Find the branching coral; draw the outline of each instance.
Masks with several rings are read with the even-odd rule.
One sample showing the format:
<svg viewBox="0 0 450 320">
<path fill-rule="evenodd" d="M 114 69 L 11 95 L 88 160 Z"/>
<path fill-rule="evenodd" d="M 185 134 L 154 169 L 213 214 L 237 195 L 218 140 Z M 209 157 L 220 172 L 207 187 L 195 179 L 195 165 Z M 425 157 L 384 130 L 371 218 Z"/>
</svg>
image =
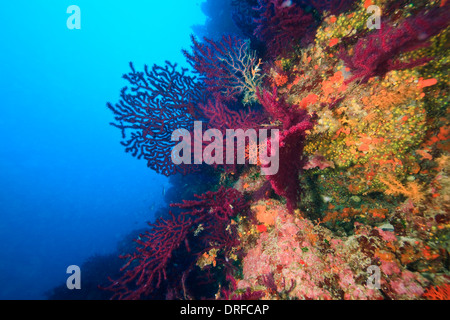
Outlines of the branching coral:
<svg viewBox="0 0 450 320">
<path fill-rule="evenodd" d="M 450 284 L 442 284 L 444 285 L 429 288 L 423 295 L 423 297 L 427 298 L 429 300 L 449 300 L 450 298 Z"/>
<path fill-rule="evenodd" d="M 259 13 L 259 18 L 255 20 L 258 25 L 255 30 L 255 34 L 258 39 L 266 43 L 268 52 L 271 57 L 275 57 L 292 49 L 294 45 L 299 45 L 302 39 L 308 36 L 310 41 L 314 32 L 314 20 L 312 14 L 306 12 L 299 6 L 291 1 L 279 0 L 259 0 L 259 5 L 257 9 Z"/>
<path fill-rule="evenodd" d="M 450 20 L 450 12 L 445 6 L 442 10 L 438 9 L 433 10 L 426 14 L 420 15 L 406 19 L 398 27 L 387 23 L 383 23 L 379 31 L 372 33 L 358 41 L 354 48 L 354 53 L 350 55 L 341 50 L 340 56 L 344 60 L 347 67 L 349 67 L 353 75 L 345 82 L 348 83 L 356 79 L 360 79 L 362 83 L 367 82 L 371 77 L 378 76 L 382 77 L 388 72 L 392 70 L 398 70 L 412 68 L 430 61 L 431 57 L 420 58 L 412 61 L 402 61 L 398 59 L 401 53 L 409 52 L 430 45 L 429 38 L 437 34 L 442 30 L 447 27 Z"/>
<path fill-rule="evenodd" d="M 199 107 L 202 111 L 204 116 L 208 121 L 207 123 L 210 128 L 214 128 L 219 130 L 225 135 L 227 129 L 241 129 L 246 130 L 250 128 L 258 128 L 261 124 L 265 122 L 266 118 L 262 113 L 254 110 L 246 111 L 242 109 L 234 110 L 230 109 L 220 98 L 216 98 L 214 103 L 211 99 L 205 104 L 200 104 Z"/>
<path fill-rule="evenodd" d="M 236 100 L 240 94 L 244 94 L 244 102 L 250 102 L 255 99 L 254 95 L 261 82 L 260 66 L 261 60 L 256 58 L 255 54 L 249 47 L 248 42 L 237 38 L 233 36 L 224 36 L 218 42 L 205 38 L 203 43 L 198 41 L 192 35 L 192 54 L 185 50 L 183 52 L 188 61 L 205 83 L 208 89 L 211 93 L 219 93 L 225 101 Z"/>
<path fill-rule="evenodd" d="M 126 132 L 131 132 L 130 138 L 121 143 L 126 147 L 126 152 L 130 152 L 139 159 L 143 157 L 147 162 L 147 166 L 154 170 L 167 176 L 179 172 L 187 173 L 193 168 L 182 165 L 176 166 L 171 159 L 171 150 L 176 144 L 170 140 L 171 133 L 178 129 L 185 129 L 190 130 L 193 126 L 194 117 L 198 115 L 197 104 L 204 101 L 203 86 L 193 77 L 187 75 L 187 69 L 177 70 L 176 65 L 167 62 L 164 67 L 154 65 L 150 70 L 146 65 L 143 73 L 136 70 L 130 62 L 131 72 L 123 76 L 131 84 L 131 88 L 124 87 L 121 92 L 121 100 L 115 105 L 108 103 L 108 107 L 114 114 L 116 122 L 111 124 L 122 130 L 122 138 L 126 138 Z"/>
<path fill-rule="evenodd" d="M 389 195 L 402 195 L 412 199 L 417 204 L 424 200 L 424 196 L 421 187 L 418 183 L 414 181 L 412 182 L 408 182 L 407 186 L 405 186 L 394 177 L 391 174 L 388 179 L 380 177 L 379 180 L 387 186 L 385 193 Z"/>
<path fill-rule="evenodd" d="M 227 264 L 229 251 L 238 244 L 236 235 L 231 228 L 226 228 L 232 218 L 239 213 L 244 213 L 246 209 L 246 202 L 238 191 L 234 189 L 226 189 L 222 187 L 216 192 L 210 192 L 197 196 L 198 200 L 184 201 L 180 204 L 175 204 L 171 206 L 186 210 L 177 215 L 171 214 L 171 219 L 160 219 L 150 225 L 151 229 L 140 236 L 136 241 L 138 245 L 134 253 L 123 256 L 127 261 L 121 270 L 125 271 L 121 279 L 113 280 L 111 285 L 107 289 L 114 292 L 113 298 L 124 299 L 139 299 L 150 295 L 164 283 L 167 292 L 186 297 L 187 293 L 185 283 L 188 276 L 196 262 L 196 258 L 214 249 L 216 253 L 221 250 L 221 258 L 217 257 L 221 264 Z M 191 241 L 198 237 L 201 241 Z"/>
</svg>

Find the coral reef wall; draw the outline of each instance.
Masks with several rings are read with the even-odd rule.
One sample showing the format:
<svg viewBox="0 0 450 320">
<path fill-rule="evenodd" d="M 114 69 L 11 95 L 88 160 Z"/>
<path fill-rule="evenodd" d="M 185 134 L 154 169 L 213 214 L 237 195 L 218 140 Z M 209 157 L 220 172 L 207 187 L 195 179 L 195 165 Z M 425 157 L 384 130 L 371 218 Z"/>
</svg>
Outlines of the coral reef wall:
<svg viewBox="0 0 450 320">
<path fill-rule="evenodd" d="M 279 130 L 278 140 L 272 136 L 258 143 L 256 151 L 266 150 L 280 161 L 278 172 L 273 175 L 261 174 L 266 166 L 261 156 L 245 146 L 245 162 L 217 163 L 209 168 L 219 177 L 208 192 L 175 206 L 179 209 L 166 220 L 158 220 L 138 239 L 136 252 L 124 256 L 123 276 L 110 284 L 116 298 L 251 299 L 449 299 L 450 173 L 449 156 L 449 40 L 450 4 L 443 0 L 421 1 L 362 0 L 356 1 L 319 1 L 248 0 L 231 2 L 232 17 L 240 31 L 239 35 L 199 39 L 192 37 L 192 49 L 183 51 L 195 76 L 188 75 L 186 70 L 177 71 L 172 64 L 139 72 L 134 70 L 126 78 L 133 86 L 131 95 L 122 90 L 122 102 L 109 108 L 116 114 L 116 127 L 133 133 L 123 144 L 134 155 L 146 159 L 150 168 L 164 174 L 190 174 L 189 165 L 178 167 L 170 162 L 170 130 L 183 129 L 193 133 L 195 143 L 194 120 L 200 120 L 224 135 L 223 141 L 215 139 L 216 157 L 220 148 L 231 149 L 224 141 L 229 129 Z M 191 182 L 201 184 L 202 175 L 192 175 Z M 212 150 L 203 140 L 199 147 L 204 152 Z M 189 183 L 173 186 L 184 191 Z M 205 170 L 202 163 L 195 170 Z"/>
</svg>

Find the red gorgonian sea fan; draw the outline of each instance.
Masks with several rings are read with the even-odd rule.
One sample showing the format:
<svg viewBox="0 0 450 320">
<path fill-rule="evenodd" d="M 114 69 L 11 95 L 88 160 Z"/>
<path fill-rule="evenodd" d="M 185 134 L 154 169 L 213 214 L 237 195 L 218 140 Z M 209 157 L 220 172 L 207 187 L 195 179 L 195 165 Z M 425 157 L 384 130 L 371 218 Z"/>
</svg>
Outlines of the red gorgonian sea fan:
<svg viewBox="0 0 450 320">
<path fill-rule="evenodd" d="M 280 0 L 259 0 L 259 5 L 256 9 L 260 16 L 255 20 L 257 27 L 254 32 L 256 37 L 267 45 L 268 55 L 271 57 L 275 57 L 292 49 L 294 45 L 299 45 L 301 40 L 306 36 L 312 40 L 315 33 L 315 21 L 312 14 L 306 12 L 299 6 L 292 1 Z"/>
<path fill-rule="evenodd" d="M 274 190 L 277 194 L 286 198 L 288 211 L 293 212 L 297 204 L 300 200 L 302 190 L 299 181 L 299 175 L 302 171 L 308 159 L 303 156 L 303 152 L 307 130 L 313 129 L 313 122 L 311 117 L 306 110 L 294 105 L 290 105 L 285 101 L 283 97 L 278 97 L 277 89 L 275 86 L 272 94 L 265 90 L 261 94 L 258 90 L 257 95 L 260 102 L 273 119 L 282 123 L 282 129 L 279 136 L 279 148 L 278 152 L 271 147 L 271 140 L 268 141 L 268 148 L 271 152 L 271 156 L 278 156 L 280 165 L 277 173 L 272 175 L 267 176 Z"/>
<path fill-rule="evenodd" d="M 194 69 L 200 80 L 204 82 L 209 92 L 217 97 L 218 93 L 224 101 L 236 101 L 239 95 L 246 93 L 250 96 L 256 92 L 256 88 L 259 84 L 259 69 L 260 61 L 257 60 L 255 53 L 251 51 L 248 42 L 231 35 L 224 35 L 220 41 L 214 41 L 207 38 L 203 38 L 203 42 L 198 41 L 194 36 L 191 37 L 192 45 L 192 53 L 183 49 L 183 54 L 187 58 L 188 62 Z"/>
<path fill-rule="evenodd" d="M 260 124 L 265 122 L 266 118 L 262 113 L 253 109 L 248 110 L 240 109 L 232 109 L 225 105 L 219 95 L 214 101 L 210 100 L 205 104 L 199 104 L 199 108 L 203 113 L 204 117 L 208 120 L 208 127 L 218 129 L 225 135 L 227 129 L 241 129 L 245 130 L 251 128 L 258 128 Z"/>
<path fill-rule="evenodd" d="M 446 284 L 441 284 L 443 285 L 428 288 L 426 292 L 423 295 L 423 297 L 428 299 L 429 300 L 450 300 L 450 284 L 448 283 Z"/>
<path fill-rule="evenodd" d="M 170 213 L 170 219 L 159 218 L 154 224 L 149 224 L 150 230 L 141 235 L 135 241 L 137 245 L 135 252 L 122 256 L 127 262 L 121 269 L 124 273 L 119 279 L 111 280 L 111 285 L 105 289 L 113 291 L 112 299 L 136 299 L 161 297 L 161 289 L 168 297 L 177 298 L 186 298 L 189 294 L 186 282 L 198 259 L 201 255 L 212 249 L 217 249 L 218 254 L 216 258 L 217 262 L 224 266 L 223 272 L 227 272 L 233 267 L 227 256 L 231 249 L 239 244 L 236 228 L 236 224 L 229 226 L 231 219 L 240 213 L 244 213 L 247 209 L 247 204 L 240 192 L 235 189 L 221 187 L 218 191 L 214 192 L 209 191 L 201 195 L 194 195 L 198 199 L 170 205 L 184 210 L 177 215 Z"/>
<path fill-rule="evenodd" d="M 250 144 L 250 137 L 254 137 L 251 140 L 256 142 L 257 136 L 256 130 L 266 121 L 267 117 L 262 111 L 253 109 L 247 110 L 234 106 L 230 107 L 224 103 L 220 95 L 217 94 L 214 99 L 210 99 L 206 104 L 199 104 L 198 107 L 203 114 L 206 126 L 197 123 L 189 141 L 184 139 L 184 142 L 188 141 L 190 151 L 195 163 L 199 163 L 204 162 L 215 167 L 222 166 L 228 172 L 236 172 L 237 165 L 243 165 L 247 164 L 244 155 L 244 151 L 246 147 L 246 143 Z M 248 138 L 244 137 L 248 134 Z"/>
<path fill-rule="evenodd" d="M 116 123 L 110 124 L 120 129 L 124 140 L 121 144 L 125 147 L 125 152 L 130 152 L 139 159 L 146 159 L 148 167 L 166 176 L 179 172 L 186 173 L 194 169 L 195 166 L 175 165 L 171 159 L 171 151 L 177 142 L 171 141 L 171 134 L 178 129 L 192 130 L 194 119 L 199 115 L 198 104 L 205 101 L 203 84 L 187 74 L 187 69 L 178 70 L 176 64 L 166 63 L 165 67 L 154 65 L 151 69 L 145 66 L 144 72 L 136 71 L 134 67 L 130 62 L 131 72 L 122 76 L 131 84 L 130 88 L 124 87 L 121 92 L 121 100 L 115 105 L 108 103 L 108 108 L 113 112 Z"/>
<path fill-rule="evenodd" d="M 402 61 L 399 57 L 400 54 L 412 51 L 430 45 L 429 39 L 448 26 L 450 21 L 450 16 L 449 5 L 442 8 L 436 8 L 425 14 L 421 14 L 407 19 L 395 26 L 387 23 L 383 23 L 380 29 L 369 34 L 365 37 L 358 40 L 351 55 L 342 48 L 340 52 L 340 57 L 344 62 L 346 66 L 350 68 L 352 75 L 345 83 L 349 83 L 359 78 L 363 84 L 372 77 L 377 76 L 383 77 L 388 71 L 406 69 L 421 65 L 431 60 L 432 57 L 419 58 L 415 60 L 407 61 Z"/>
<path fill-rule="evenodd" d="M 326 12 L 332 15 L 338 15 L 348 10 L 356 4 L 357 0 L 304 0 L 300 1 L 306 5 L 310 5 L 316 9 L 320 14 L 324 14 Z"/>
</svg>

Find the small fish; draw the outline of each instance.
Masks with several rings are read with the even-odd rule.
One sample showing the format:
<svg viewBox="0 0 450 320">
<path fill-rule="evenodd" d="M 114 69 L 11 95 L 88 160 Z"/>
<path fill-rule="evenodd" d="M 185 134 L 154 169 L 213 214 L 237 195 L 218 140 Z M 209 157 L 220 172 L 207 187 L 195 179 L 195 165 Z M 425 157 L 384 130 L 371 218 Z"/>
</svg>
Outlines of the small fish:
<svg viewBox="0 0 450 320">
<path fill-rule="evenodd" d="M 384 231 L 394 231 L 394 227 L 389 223 L 385 223 L 381 225 L 378 227 Z"/>
<path fill-rule="evenodd" d="M 163 185 L 162 193 L 163 197 L 165 194 L 165 188 Z"/>
</svg>

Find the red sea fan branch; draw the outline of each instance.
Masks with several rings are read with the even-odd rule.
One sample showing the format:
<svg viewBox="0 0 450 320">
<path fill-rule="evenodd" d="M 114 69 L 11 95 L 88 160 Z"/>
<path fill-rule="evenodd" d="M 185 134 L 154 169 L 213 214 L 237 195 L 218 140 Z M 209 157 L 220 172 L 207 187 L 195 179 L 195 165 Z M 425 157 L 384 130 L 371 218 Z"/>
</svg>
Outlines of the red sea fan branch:
<svg viewBox="0 0 450 320">
<path fill-rule="evenodd" d="M 126 133 L 130 134 L 129 138 L 120 143 L 126 148 L 126 152 L 130 152 L 139 159 L 143 157 L 147 162 L 147 166 L 154 170 L 167 176 L 179 172 L 186 173 L 193 169 L 193 166 L 175 165 L 171 159 L 171 151 L 176 143 L 171 140 L 171 133 L 178 129 L 185 129 L 190 130 L 193 126 L 193 121 L 198 115 L 197 105 L 204 102 L 204 86 L 193 77 L 186 75 L 187 69 L 177 70 L 176 66 L 167 62 L 164 67 L 154 65 L 150 70 L 146 65 L 144 72 L 136 71 L 130 62 L 131 72 L 123 76 L 131 84 L 131 88 L 124 87 L 121 92 L 121 100 L 115 105 L 108 103 L 108 108 L 113 112 L 116 123 L 111 124 L 122 130 L 122 137 L 126 139 Z"/>
<path fill-rule="evenodd" d="M 332 15 L 336 15 L 336 16 L 350 9 L 356 2 L 355 0 L 304 0 L 306 1 L 301 1 L 305 4 L 310 4 L 321 14 L 325 14 L 323 13 L 327 12 Z"/>
<path fill-rule="evenodd" d="M 222 220 L 227 220 L 234 216 L 238 212 L 243 211 L 246 207 L 246 203 L 241 194 L 238 190 L 232 188 L 228 189 L 222 187 L 216 192 L 209 191 L 201 195 L 194 195 L 199 200 L 183 200 L 183 202 L 178 204 L 171 204 L 172 207 L 177 207 L 181 209 L 190 209 L 192 214 L 198 216 L 202 217 L 205 219 Z"/>
<path fill-rule="evenodd" d="M 135 240 L 138 245 L 134 253 L 121 256 L 124 259 L 128 259 L 127 263 L 121 268 L 121 271 L 126 270 L 122 277 L 116 280 L 111 280 L 112 284 L 105 289 L 115 292 L 112 299 L 126 299 L 130 300 L 139 299 L 143 296 L 149 295 L 153 290 L 159 288 L 163 280 L 167 280 L 167 274 L 166 270 L 169 266 L 170 259 L 174 251 L 180 247 L 185 241 L 187 235 L 194 222 L 189 215 L 182 213 L 177 217 L 170 212 L 171 220 L 158 219 L 154 224 L 149 224 L 151 230 L 146 232 Z M 129 266 L 134 266 L 131 270 Z"/>
<path fill-rule="evenodd" d="M 247 210 L 248 206 L 241 193 L 234 189 L 227 189 L 222 187 L 217 191 L 195 196 L 197 200 L 184 201 L 179 204 L 170 205 L 184 210 L 176 216 L 170 212 L 171 219 L 159 219 L 153 224 L 149 224 L 150 230 L 141 235 L 136 241 L 138 245 L 133 253 L 120 257 L 129 260 L 120 270 L 125 272 L 119 279 L 113 280 L 111 285 L 105 289 L 114 291 L 113 299 L 140 299 L 144 297 L 150 297 L 157 289 L 161 288 L 175 296 L 185 296 L 186 292 L 182 295 L 177 294 L 180 290 L 185 291 L 184 285 L 188 274 L 195 264 L 197 258 L 204 253 L 214 248 L 222 251 L 222 256 L 216 259 L 225 266 L 224 271 L 232 265 L 225 258 L 231 249 L 238 244 L 238 238 L 235 229 L 227 227 L 231 219 L 239 213 L 243 213 Z M 191 246 L 188 239 L 197 236 L 194 231 L 201 227 L 201 231 Z"/>
<path fill-rule="evenodd" d="M 190 64 L 200 76 L 200 78 L 206 85 L 209 92 L 216 95 L 219 93 L 224 101 L 236 100 L 237 96 L 246 93 L 249 100 L 255 93 L 260 81 L 259 69 L 260 61 L 256 60 L 256 55 L 250 50 L 248 42 L 233 36 L 223 36 L 221 41 L 214 41 L 204 37 L 204 42 L 200 42 L 192 35 L 192 54 L 183 49 L 183 53 Z"/>
<path fill-rule="evenodd" d="M 240 192 L 233 188 L 228 189 L 221 187 L 217 192 L 207 192 L 201 196 L 196 195 L 197 200 L 184 201 L 180 204 L 176 204 L 170 205 L 185 209 L 189 209 L 192 214 L 198 217 L 203 229 L 201 241 L 205 247 L 203 253 L 213 248 L 229 250 L 238 244 L 238 238 L 236 233 L 231 231 L 231 229 L 227 230 L 226 226 L 230 220 L 239 213 L 244 213 L 248 209 L 248 205 Z M 222 260 L 221 262 L 227 265 L 226 261 Z"/>
<path fill-rule="evenodd" d="M 283 98 L 277 96 L 277 90 L 276 87 L 271 95 L 268 91 L 257 92 L 258 99 L 269 114 L 275 119 L 282 123 L 282 130 L 279 137 L 279 147 L 278 154 L 275 153 L 278 151 L 271 148 L 271 141 L 269 141 L 269 148 L 272 156 L 278 156 L 280 165 L 278 172 L 273 175 L 269 175 L 268 179 L 271 183 L 272 187 L 277 194 L 286 198 L 288 210 L 292 213 L 296 205 L 300 201 L 301 189 L 298 177 L 302 171 L 307 159 L 303 157 L 303 151 L 306 134 L 306 131 L 313 128 L 313 123 L 311 117 L 304 108 L 302 109 L 297 106 L 289 106 Z"/>
<path fill-rule="evenodd" d="M 450 284 L 446 283 L 439 286 L 432 287 L 428 288 L 424 294 L 423 293 L 423 297 L 428 299 L 429 300 L 449 300 L 450 298 Z"/>
<path fill-rule="evenodd" d="M 259 7 L 256 8 L 259 14 L 259 18 L 255 20 L 257 27 L 254 32 L 256 37 L 263 42 L 267 44 L 268 54 L 271 57 L 275 57 L 292 49 L 292 46 L 299 45 L 301 40 L 307 35 L 309 39 L 313 39 L 315 31 L 315 22 L 312 14 L 306 13 L 302 8 L 291 1 L 281 0 L 259 0 Z"/>
<path fill-rule="evenodd" d="M 287 130 L 301 122 L 307 117 L 307 112 L 303 109 L 296 105 L 289 105 L 283 97 L 279 97 L 277 87 L 274 86 L 271 94 L 268 90 L 263 90 L 263 92 L 257 91 L 257 96 L 260 102 L 264 108 L 271 117 L 273 121 L 281 122 L 283 130 Z"/>
<path fill-rule="evenodd" d="M 227 107 L 218 96 L 215 101 L 209 100 L 207 104 L 200 104 L 199 107 L 203 114 L 208 120 L 208 127 L 219 129 L 224 135 L 227 129 L 237 129 L 239 128 L 245 130 L 251 128 L 256 128 L 266 120 L 262 113 L 252 110 L 248 111 L 248 112 L 241 109 L 233 110 Z"/>
<path fill-rule="evenodd" d="M 415 60 L 405 62 L 398 59 L 400 54 L 418 49 L 429 45 L 428 39 L 435 35 L 448 26 L 450 19 L 449 6 L 431 10 L 426 14 L 420 15 L 406 19 L 397 26 L 394 26 L 387 23 L 382 24 L 381 29 L 366 36 L 365 38 L 359 39 L 354 48 L 354 52 L 351 56 L 341 48 L 340 57 L 350 69 L 353 75 L 345 83 L 349 83 L 359 78 L 363 84 L 372 77 L 377 76 L 383 77 L 388 71 L 406 69 L 421 65 L 431 60 L 432 57 L 419 58 Z"/>
<path fill-rule="evenodd" d="M 207 104 L 199 104 L 199 108 L 203 113 L 204 118 L 207 120 L 207 127 L 213 129 L 217 129 L 223 134 L 223 157 L 221 162 L 227 172 L 231 171 L 235 172 L 238 164 L 243 164 L 238 159 L 236 150 L 245 150 L 245 145 L 248 139 L 241 140 L 230 136 L 233 140 L 234 149 L 230 150 L 234 153 L 234 161 L 226 158 L 228 147 L 227 139 L 228 135 L 232 135 L 239 129 L 243 130 L 244 134 L 249 129 L 258 129 L 267 119 L 266 115 L 261 112 L 254 109 L 246 111 L 240 108 L 230 108 L 224 104 L 220 95 L 216 96 L 215 100 L 209 100 Z M 203 150 L 209 146 L 209 141 L 203 141 L 202 136 L 194 135 L 194 144 L 202 145 Z M 218 166 L 215 162 L 214 166 Z"/>
</svg>

